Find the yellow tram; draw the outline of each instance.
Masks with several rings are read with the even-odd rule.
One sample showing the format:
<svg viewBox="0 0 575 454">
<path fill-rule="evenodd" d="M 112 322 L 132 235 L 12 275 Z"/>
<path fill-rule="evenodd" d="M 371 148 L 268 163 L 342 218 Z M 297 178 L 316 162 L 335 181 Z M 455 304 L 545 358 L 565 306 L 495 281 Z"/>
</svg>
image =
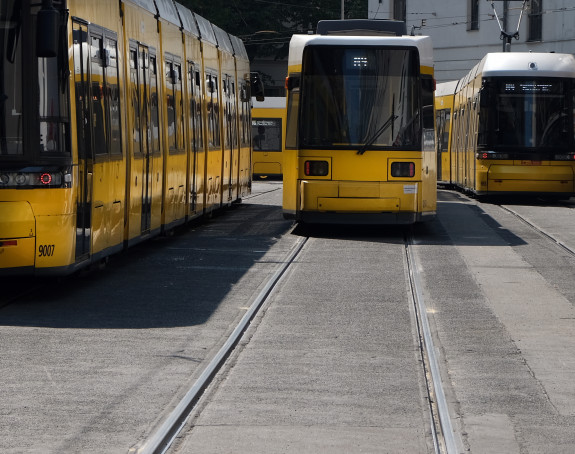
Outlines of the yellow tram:
<svg viewBox="0 0 575 454">
<path fill-rule="evenodd" d="M 349 20 L 345 21 L 319 21 L 317 35 L 294 35 L 290 43 L 287 86 L 287 121 L 284 169 L 283 213 L 285 218 L 312 223 L 339 223 L 408 224 L 433 218 L 436 211 L 436 165 L 433 93 L 434 87 L 432 45 L 429 37 L 405 35 L 405 23 L 392 21 Z"/>
<path fill-rule="evenodd" d="M 286 113 L 286 97 L 272 97 L 266 96 L 263 101 L 254 100 L 252 110 L 252 135 L 253 143 L 252 166 L 252 171 L 254 178 L 281 177 L 283 173 L 283 152 L 285 141 Z"/>
<path fill-rule="evenodd" d="M 438 184 L 443 185 L 451 185 L 451 156 L 450 152 L 451 146 L 452 116 L 453 112 L 454 96 L 458 81 L 452 81 L 437 84 L 435 94 L 436 130 L 437 170 L 437 176 Z"/>
<path fill-rule="evenodd" d="M 5 49 L 0 58 L 0 274 L 66 274 L 99 261 L 124 248 L 242 199 L 251 189 L 251 95 L 249 62 L 243 43 L 173 0 L 100 0 L 96 2 L 77 0 L 5 0 L 0 7 L 0 48 Z"/>
<path fill-rule="evenodd" d="M 570 54 L 546 53 L 490 53 L 485 56 L 469 73 L 455 84 L 443 87 L 439 83 L 436 95 L 436 109 L 442 109 L 439 105 L 452 106 L 451 121 L 451 136 L 448 140 L 449 169 L 443 165 L 440 179 L 476 195 L 533 195 L 557 197 L 569 197 L 575 195 L 575 142 L 574 127 L 575 57 Z"/>
</svg>

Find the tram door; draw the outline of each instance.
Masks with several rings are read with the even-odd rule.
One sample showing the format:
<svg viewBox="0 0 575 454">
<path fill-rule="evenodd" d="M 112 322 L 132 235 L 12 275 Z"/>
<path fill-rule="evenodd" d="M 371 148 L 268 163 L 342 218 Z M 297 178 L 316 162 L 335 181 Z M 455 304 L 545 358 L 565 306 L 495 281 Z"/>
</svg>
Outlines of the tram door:
<svg viewBox="0 0 575 454">
<path fill-rule="evenodd" d="M 89 58 L 88 29 L 86 25 L 74 22 L 73 30 L 74 52 L 74 75 L 78 157 L 77 201 L 76 210 L 76 245 L 75 256 L 77 261 L 88 258 L 90 253 L 91 235 L 92 187 L 92 182 L 94 162 L 93 150 L 91 145 L 90 120 L 90 109 Z"/>
<path fill-rule="evenodd" d="M 133 128 L 133 149 L 136 165 L 132 177 L 137 178 L 133 181 L 141 181 L 134 189 L 141 200 L 141 233 L 148 233 L 151 228 L 152 200 L 152 184 L 151 180 L 152 170 L 152 156 L 151 145 L 152 135 L 150 125 L 150 101 L 149 52 L 147 47 L 133 41 L 130 45 L 130 75 L 132 90 L 131 97 L 134 115 Z"/>
<path fill-rule="evenodd" d="M 201 77 L 199 67 L 192 62 L 188 62 L 188 84 L 191 88 L 190 111 L 190 127 L 192 148 L 191 163 L 190 200 L 189 198 L 190 208 L 190 213 L 195 214 L 198 209 L 198 186 L 202 183 L 199 181 L 198 168 L 199 164 L 198 159 L 198 155 L 203 147 L 203 129 L 201 113 L 201 98 L 202 94 L 201 87 Z M 203 203 L 199 203 L 201 204 L 203 209 Z"/>
<path fill-rule="evenodd" d="M 238 158 L 239 154 L 237 147 L 236 115 L 235 90 L 235 85 L 232 78 L 230 76 L 226 76 L 225 80 L 226 94 L 225 108 L 226 112 L 225 121 L 227 122 L 226 133 L 226 140 L 229 151 L 229 166 L 227 178 L 228 178 L 228 200 L 232 200 L 234 197 L 234 189 L 237 189 L 238 169 L 239 165 Z"/>
</svg>

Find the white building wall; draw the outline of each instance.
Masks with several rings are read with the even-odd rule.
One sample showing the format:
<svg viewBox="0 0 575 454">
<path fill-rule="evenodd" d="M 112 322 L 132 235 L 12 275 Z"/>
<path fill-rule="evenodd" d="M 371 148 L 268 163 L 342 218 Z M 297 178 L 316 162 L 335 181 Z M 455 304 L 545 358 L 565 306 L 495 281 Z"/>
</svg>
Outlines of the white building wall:
<svg viewBox="0 0 575 454">
<path fill-rule="evenodd" d="M 435 76 L 438 82 L 462 78 L 487 52 L 499 52 L 503 50 L 503 42 L 500 38 L 500 29 L 494 15 L 491 0 L 479 0 L 479 30 L 468 30 L 469 0 L 406 0 L 406 18 L 408 33 L 415 26 L 414 33 L 431 36 L 434 46 Z M 519 30 L 519 40 L 512 39 L 511 52 L 524 52 L 528 51 L 539 52 L 575 53 L 575 0 L 542 0 L 543 13 L 542 20 L 542 42 L 528 42 L 528 13 L 524 13 Z M 393 18 L 393 0 L 368 0 L 368 17 L 380 19 Z M 522 1 L 508 1 L 509 9 L 506 32 L 514 33 L 517 28 Z M 500 19 L 503 13 L 503 1 L 493 2 Z"/>
</svg>

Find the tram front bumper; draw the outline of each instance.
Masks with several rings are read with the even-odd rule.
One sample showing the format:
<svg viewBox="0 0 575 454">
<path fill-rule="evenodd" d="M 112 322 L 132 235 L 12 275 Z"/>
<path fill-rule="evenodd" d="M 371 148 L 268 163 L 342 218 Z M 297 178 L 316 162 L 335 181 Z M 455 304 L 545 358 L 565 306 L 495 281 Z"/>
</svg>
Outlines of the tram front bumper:
<svg viewBox="0 0 575 454">
<path fill-rule="evenodd" d="M 423 217 L 418 208 L 418 183 L 388 182 L 342 182 L 301 180 L 300 185 L 299 210 L 295 217 L 299 220 L 310 222 L 388 224 L 400 224 L 417 222 Z"/>
<path fill-rule="evenodd" d="M 17 201 L 15 202 L 0 202 L 0 270 L 29 267 L 33 267 L 35 259 L 35 235 L 36 231 L 34 214 L 29 203 L 24 201 Z"/>
<path fill-rule="evenodd" d="M 488 192 L 509 193 L 522 193 L 526 192 L 539 193 L 548 193 L 569 194 L 574 192 L 574 176 L 572 167 L 565 165 L 534 165 L 519 164 L 515 165 L 491 165 L 488 171 L 487 187 Z"/>
</svg>

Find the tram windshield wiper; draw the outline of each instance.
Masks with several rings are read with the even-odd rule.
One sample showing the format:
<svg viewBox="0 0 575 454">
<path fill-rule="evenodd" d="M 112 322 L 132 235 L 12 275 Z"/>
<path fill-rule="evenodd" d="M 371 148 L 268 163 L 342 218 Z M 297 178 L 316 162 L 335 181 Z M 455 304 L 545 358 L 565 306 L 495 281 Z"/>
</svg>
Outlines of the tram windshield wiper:
<svg viewBox="0 0 575 454">
<path fill-rule="evenodd" d="M 365 153 L 368 147 L 369 147 L 384 133 L 387 128 L 391 126 L 394 121 L 399 117 L 393 113 L 389 118 L 373 135 L 361 148 L 359 148 L 356 154 L 361 155 Z"/>
</svg>

